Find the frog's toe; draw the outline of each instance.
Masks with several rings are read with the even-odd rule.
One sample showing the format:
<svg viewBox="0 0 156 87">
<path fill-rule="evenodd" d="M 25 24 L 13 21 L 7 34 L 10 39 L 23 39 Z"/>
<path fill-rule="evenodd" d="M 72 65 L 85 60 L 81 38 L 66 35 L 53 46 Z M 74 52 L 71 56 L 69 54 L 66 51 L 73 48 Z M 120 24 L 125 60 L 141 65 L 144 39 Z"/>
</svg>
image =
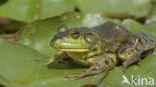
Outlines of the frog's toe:
<svg viewBox="0 0 156 87">
<path fill-rule="evenodd" d="M 138 60 L 138 58 L 137 57 L 133 57 L 129 59 L 124 62 L 123 63 L 123 73 L 127 73 L 126 72 L 127 67 L 131 65 L 133 63 L 137 62 Z"/>
<path fill-rule="evenodd" d="M 75 80 L 76 80 L 87 77 L 87 76 L 91 76 L 89 75 L 88 74 L 84 72 L 85 73 L 74 74 L 76 75 L 71 76 L 67 76 L 64 78 L 75 78 Z"/>
<path fill-rule="evenodd" d="M 141 57 L 140 56 L 141 52 L 139 51 L 137 56 L 138 60 L 138 61 L 142 61 Z"/>
<path fill-rule="evenodd" d="M 72 76 L 65 76 L 65 78 L 74 78 L 76 80 L 86 77 L 84 76 L 78 75 L 74 75 Z"/>
<path fill-rule="evenodd" d="M 138 61 L 142 61 L 143 60 L 139 57 L 138 56 Z"/>
<path fill-rule="evenodd" d="M 129 65 L 124 62 L 123 65 L 123 72 L 125 75 L 126 71 L 126 70 L 128 66 Z"/>
<path fill-rule="evenodd" d="M 46 65 L 50 64 L 50 63 L 54 62 L 54 58 L 53 57 L 49 59 L 45 64 Z"/>
<path fill-rule="evenodd" d="M 65 78 L 77 78 L 78 76 L 79 75 L 76 75 L 72 76 L 65 76 Z"/>
</svg>

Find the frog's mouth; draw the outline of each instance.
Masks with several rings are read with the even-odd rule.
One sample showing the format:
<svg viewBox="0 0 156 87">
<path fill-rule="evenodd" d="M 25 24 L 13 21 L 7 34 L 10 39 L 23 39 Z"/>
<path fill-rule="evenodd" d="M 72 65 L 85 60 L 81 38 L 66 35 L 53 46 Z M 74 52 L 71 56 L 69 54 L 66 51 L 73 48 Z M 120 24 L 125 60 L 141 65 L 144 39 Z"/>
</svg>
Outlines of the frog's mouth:
<svg viewBox="0 0 156 87">
<path fill-rule="evenodd" d="M 69 49 L 62 48 L 64 49 L 57 49 L 61 51 L 62 51 L 75 52 L 88 52 L 90 50 L 86 48 L 77 48 L 79 49 L 75 48 L 71 48 L 73 49 L 67 48 Z"/>
</svg>

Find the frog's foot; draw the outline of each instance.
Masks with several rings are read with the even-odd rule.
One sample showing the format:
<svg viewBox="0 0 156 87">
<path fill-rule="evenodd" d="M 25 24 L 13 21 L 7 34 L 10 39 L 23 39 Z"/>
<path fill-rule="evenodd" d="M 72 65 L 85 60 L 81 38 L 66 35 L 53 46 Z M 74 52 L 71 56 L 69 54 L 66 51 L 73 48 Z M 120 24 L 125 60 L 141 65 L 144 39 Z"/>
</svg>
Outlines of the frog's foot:
<svg viewBox="0 0 156 87">
<path fill-rule="evenodd" d="M 140 56 L 141 54 L 141 50 L 142 52 L 143 46 L 138 52 L 136 55 L 137 55 L 138 61 L 140 61 L 141 63 L 142 60 Z"/>
<path fill-rule="evenodd" d="M 138 52 L 135 50 L 131 49 L 131 52 L 129 49 L 127 53 L 129 54 L 126 54 L 126 52 L 123 54 L 119 53 L 121 54 L 118 54 L 118 55 L 120 59 L 124 59 L 123 66 L 123 73 L 126 73 L 127 66 L 128 67 L 132 64 L 136 62 L 141 61 L 140 54 L 142 52 L 138 51 Z M 126 59 L 123 58 L 128 58 Z"/>
<path fill-rule="evenodd" d="M 138 59 L 138 55 L 137 58 L 135 55 L 134 57 L 130 57 L 132 58 L 126 60 L 126 61 L 123 62 L 123 73 L 127 73 L 126 72 L 127 67 L 136 62 L 139 61 L 140 57 Z"/>
<path fill-rule="evenodd" d="M 64 64 L 68 64 L 69 61 L 72 61 L 72 59 L 71 59 L 67 56 L 65 52 L 61 52 L 55 55 L 51 58 L 49 59 L 45 65 L 47 65 L 53 62 L 62 63 Z"/>
<path fill-rule="evenodd" d="M 50 63 L 54 62 L 54 57 L 53 57 L 49 59 L 48 60 L 45 64 L 46 65 L 50 64 Z"/>
<path fill-rule="evenodd" d="M 98 63 L 93 64 L 89 69 L 84 72 L 80 74 L 78 74 L 74 76 L 69 76 L 66 78 L 71 78 L 80 79 L 86 77 L 91 76 L 102 73 L 102 72 L 106 74 L 107 72 L 115 66 L 116 62 L 114 61 L 114 57 L 113 59 L 111 54 L 111 56 L 109 55 L 105 55 L 107 54 L 98 56 L 96 56 L 100 59 L 96 62 Z"/>
<path fill-rule="evenodd" d="M 90 76 L 92 76 L 100 73 L 96 73 L 92 74 L 84 72 L 85 73 L 78 74 L 71 76 L 67 76 L 64 78 L 74 78 L 76 80 L 80 79 Z M 106 74 L 111 68 L 112 69 L 111 67 L 110 69 L 105 71 L 101 72 L 99 72 L 103 74 L 103 77 L 100 79 L 100 83 L 102 81 Z"/>
<path fill-rule="evenodd" d="M 125 54 L 120 54 L 122 53 L 118 54 L 118 55 L 120 59 L 123 59 L 124 59 L 123 65 L 123 73 L 126 73 L 127 66 L 128 67 L 132 64 L 139 61 L 142 61 L 140 54 L 141 55 L 142 48 L 140 48 L 141 50 L 140 51 L 138 50 L 133 49 L 126 51 L 125 50 Z M 126 59 L 123 58 L 128 58 Z M 138 51 L 138 52 L 137 53 L 137 51 Z M 147 53 L 148 53 L 148 52 L 147 51 Z M 126 54 L 127 53 L 129 54 Z"/>
<path fill-rule="evenodd" d="M 64 78 L 75 78 L 73 79 L 77 80 L 88 76 L 90 76 L 85 73 L 80 73 L 82 74 L 76 74 L 72 76 L 67 76 Z"/>
</svg>

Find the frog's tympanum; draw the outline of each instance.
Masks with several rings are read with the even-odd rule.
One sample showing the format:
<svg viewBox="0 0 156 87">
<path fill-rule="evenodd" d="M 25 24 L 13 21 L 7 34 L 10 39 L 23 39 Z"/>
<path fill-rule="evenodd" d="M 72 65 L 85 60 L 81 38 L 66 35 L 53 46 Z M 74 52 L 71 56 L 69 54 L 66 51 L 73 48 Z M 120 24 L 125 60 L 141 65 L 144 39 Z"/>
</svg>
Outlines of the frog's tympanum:
<svg viewBox="0 0 156 87">
<path fill-rule="evenodd" d="M 143 58 L 149 54 L 152 53 L 155 47 L 155 42 L 154 37 L 148 34 L 140 33 L 134 34 L 129 31 L 120 25 L 112 22 L 106 22 L 105 24 L 101 25 L 91 28 L 82 27 L 80 28 L 73 28 L 69 29 L 65 26 L 62 26 L 58 28 L 58 34 L 54 36 L 50 43 L 51 46 L 56 49 L 60 51 L 62 51 L 58 54 L 57 54 L 52 58 L 48 61 L 50 62 L 54 61 L 55 62 L 59 62 L 64 61 L 70 58 L 78 63 L 85 66 L 89 66 L 90 68 L 84 72 L 78 75 L 72 76 L 71 77 L 78 79 L 89 76 L 98 74 L 103 72 L 105 74 L 104 75 L 116 65 L 120 62 L 121 63 L 123 64 L 123 70 L 124 74 L 126 72 L 126 68 L 131 65 L 131 64 L 141 60 Z"/>
</svg>

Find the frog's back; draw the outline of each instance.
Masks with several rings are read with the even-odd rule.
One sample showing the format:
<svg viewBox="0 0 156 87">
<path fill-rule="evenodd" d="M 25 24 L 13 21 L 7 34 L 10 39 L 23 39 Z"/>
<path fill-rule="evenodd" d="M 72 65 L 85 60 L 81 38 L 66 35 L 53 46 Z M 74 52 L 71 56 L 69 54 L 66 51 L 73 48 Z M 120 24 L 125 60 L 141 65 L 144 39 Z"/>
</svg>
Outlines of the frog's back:
<svg viewBox="0 0 156 87">
<path fill-rule="evenodd" d="M 95 31 L 98 35 L 101 43 L 101 47 L 104 51 L 109 52 L 113 52 L 113 53 L 117 51 L 118 48 L 121 44 L 122 43 L 130 36 L 132 35 L 132 33 L 120 25 L 112 22 L 107 22 L 104 24 L 93 28 L 95 28 Z"/>
</svg>

